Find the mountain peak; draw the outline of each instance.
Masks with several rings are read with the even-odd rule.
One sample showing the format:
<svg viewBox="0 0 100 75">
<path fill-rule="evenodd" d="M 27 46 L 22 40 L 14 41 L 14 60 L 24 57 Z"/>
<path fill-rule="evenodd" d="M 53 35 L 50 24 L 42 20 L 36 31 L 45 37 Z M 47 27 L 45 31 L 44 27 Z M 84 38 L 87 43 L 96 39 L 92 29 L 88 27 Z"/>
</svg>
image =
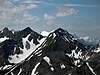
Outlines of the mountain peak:
<svg viewBox="0 0 100 75">
<path fill-rule="evenodd" d="M 58 28 L 58 29 L 53 32 L 60 35 L 70 34 L 67 32 L 67 31 L 61 28 Z"/>
<path fill-rule="evenodd" d="M 26 29 L 30 29 L 31 31 L 31 28 L 29 27 L 24 28 Z"/>
<path fill-rule="evenodd" d="M 26 28 L 20 31 L 21 36 L 25 38 L 27 35 L 33 33 L 31 32 L 35 32 L 29 27 Z"/>
<path fill-rule="evenodd" d="M 9 30 L 6 26 L 3 30 L 3 32 L 8 32 Z"/>
<path fill-rule="evenodd" d="M 21 31 L 34 31 L 29 27 L 26 28 Z"/>
<path fill-rule="evenodd" d="M 59 28 L 54 31 L 66 32 L 67 32 L 67 31 L 61 28 Z"/>
<path fill-rule="evenodd" d="M 65 29 L 59 28 L 56 30 L 63 30 Z"/>
</svg>

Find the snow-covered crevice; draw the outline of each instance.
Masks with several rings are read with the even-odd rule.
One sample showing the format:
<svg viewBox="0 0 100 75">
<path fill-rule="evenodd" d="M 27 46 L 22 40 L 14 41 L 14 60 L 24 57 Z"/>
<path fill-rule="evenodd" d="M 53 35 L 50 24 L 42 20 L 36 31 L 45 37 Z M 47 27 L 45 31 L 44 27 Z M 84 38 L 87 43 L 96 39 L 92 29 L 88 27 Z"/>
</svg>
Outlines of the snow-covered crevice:
<svg viewBox="0 0 100 75">
<path fill-rule="evenodd" d="M 35 54 L 39 54 L 40 55 L 39 53 L 41 53 L 40 49 L 43 47 L 45 47 L 47 45 L 40 47 L 43 43 L 44 44 L 46 38 L 43 38 L 40 40 L 37 41 L 41 44 L 38 44 L 36 50 L 34 52 Z"/>
<path fill-rule="evenodd" d="M 20 75 L 22 71 L 21 67 L 20 70 L 17 75 Z"/>
<path fill-rule="evenodd" d="M 46 56 L 42 58 L 51 66 L 52 64 L 50 62 L 50 58 Z"/>
<path fill-rule="evenodd" d="M 5 65 L 4 68 L 3 66 L 1 70 L 5 69 L 9 69 L 12 65 Z"/>
<path fill-rule="evenodd" d="M 64 40 L 70 43 L 70 40 L 65 36 L 61 38 L 65 39 Z"/>
<path fill-rule="evenodd" d="M 55 35 L 57 34 L 53 33 L 53 39 L 57 36 Z"/>
<path fill-rule="evenodd" d="M 93 75 L 97 75 L 96 74 L 93 69 L 94 68 L 90 67 L 89 63 L 87 61 L 86 64 L 90 70 L 93 74 Z"/>
<path fill-rule="evenodd" d="M 11 74 L 12 75 L 14 75 L 12 71 Z"/>
<path fill-rule="evenodd" d="M 39 64 L 38 62 L 32 71 L 31 75 L 37 75 L 39 73 L 37 72 L 36 71 L 37 67 L 40 65 L 40 61 Z M 35 74 L 35 72 L 36 72 L 36 73 Z"/>
<path fill-rule="evenodd" d="M 8 59 L 10 63 L 18 63 L 25 59 L 26 58 L 33 52 L 34 52 L 36 48 L 40 46 L 45 39 L 41 39 L 39 42 L 40 44 L 36 45 L 33 43 L 33 39 L 32 38 L 31 43 L 28 39 L 29 35 L 30 37 L 30 33 L 27 37 L 23 38 L 22 37 L 22 41 L 24 48 L 22 49 L 21 47 L 20 50 L 23 51 L 23 54 L 18 54 L 20 55 L 14 54 L 16 55 L 12 55 L 8 56 L 12 59 L 10 60 Z M 30 46 L 31 47 L 27 50 L 26 46 L 26 42 L 28 42 Z M 36 54 L 38 54 L 37 52 Z"/>
<path fill-rule="evenodd" d="M 8 69 L 13 65 L 4 65 L 6 66 L 2 66 L 1 65 L 0 70 Z"/>
<path fill-rule="evenodd" d="M 56 34 L 55 33 L 51 33 L 47 36 L 50 38 L 54 39 L 56 36 Z"/>
</svg>

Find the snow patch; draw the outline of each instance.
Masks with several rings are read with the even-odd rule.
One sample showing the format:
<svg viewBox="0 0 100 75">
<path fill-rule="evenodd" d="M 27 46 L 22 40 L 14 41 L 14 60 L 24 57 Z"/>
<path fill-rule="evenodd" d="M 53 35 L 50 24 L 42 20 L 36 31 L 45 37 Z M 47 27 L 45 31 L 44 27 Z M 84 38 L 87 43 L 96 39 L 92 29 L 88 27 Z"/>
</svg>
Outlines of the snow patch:
<svg viewBox="0 0 100 75">
<path fill-rule="evenodd" d="M 54 71 L 54 68 L 53 67 L 49 68 L 53 71 Z"/>
<path fill-rule="evenodd" d="M 68 74 L 71 75 L 72 75 L 72 73 Z"/>
<path fill-rule="evenodd" d="M 75 50 L 74 51 L 73 49 L 71 54 L 67 54 L 66 52 L 66 55 L 70 56 L 68 57 L 73 57 L 77 59 L 80 58 L 82 59 L 82 51 L 80 49 L 80 52 L 79 50 L 77 54 L 75 51 L 77 48 L 77 46 Z"/>
<path fill-rule="evenodd" d="M 57 36 L 55 35 L 57 34 L 53 33 L 53 39 Z"/>
<path fill-rule="evenodd" d="M 76 60 L 74 60 L 74 64 L 77 66 L 81 66 L 78 64 L 80 63 L 80 59 L 83 59 L 85 57 L 83 56 L 82 55 L 82 51 L 81 50 L 76 53 L 75 51 L 76 51 L 78 47 L 76 45 L 76 49 L 71 51 L 73 52 L 70 54 L 67 53 L 65 54 L 72 58 L 74 57 Z"/>
<path fill-rule="evenodd" d="M 64 63 L 63 65 L 62 63 L 60 67 L 62 68 L 60 69 L 62 69 L 66 68 L 65 67 Z"/>
<path fill-rule="evenodd" d="M 35 75 L 39 73 L 37 72 L 36 71 L 37 68 L 40 64 L 40 62 L 37 64 L 36 65 L 32 71 L 31 75 Z M 36 72 L 36 73 L 35 74 L 35 72 Z"/>
<path fill-rule="evenodd" d="M 46 31 L 42 31 L 41 34 L 41 35 L 46 36 L 50 35 L 48 34 L 50 33 Z"/>
<path fill-rule="evenodd" d="M 12 33 L 14 34 L 15 33 L 12 29 Z"/>
<path fill-rule="evenodd" d="M 18 74 L 16 75 L 20 75 L 22 71 L 21 67 L 20 70 Z"/>
<path fill-rule="evenodd" d="M 11 75 L 15 75 L 12 73 L 11 71 Z"/>
<path fill-rule="evenodd" d="M 50 60 L 50 58 L 46 56 L 42 58 L 49 64 L 50 65 L 51 65 Z"/>
<path fill-rule="evenodd" d="M 50 70 L 51 69 L 53 71 L 54 71 L 54 67 L 53 69 L 51 62 L 50 64 L 50 58 L 46 56 L 42 58 L 50 65 L 48 66 L 51 66 Z"/>
<path fill-rule="evenodd" d="M 89 56 L 84 57 L 87 59 L 84 60 L 87 60 L 91 57 Z"/>
<path fill-rule="evenodd" d="M 5 36 L 4 38 L 0 38 L 0 43 L 8 39 L 10 39 Z"/>
<path fill-rule="evenodd" d="M 40 44 L 36 45 L 33 43 L 33 39 L 32 38 L 31 43 L 28 39 L 29 35 L 30 36 L 30 33 L 27 37 L 23 38 L 22 37 L 23 42 L 22 40 L 24 48 L 23 49 L 21 48 L 19 49 L 23 51 L 23 54 L 18 54 L 20 55 L 14 54 L 16 55 L 10 55 L 9 57 L 13 59 L 10 60 L 8 59 L 10 63 L 18 63 L 25 59 L 26 58 L 33 52 L 34 52 L 36 48 L 40 46 L 42 44 L 43 40 L 44 40 L 46 39 L 42 39 L 38 42 L 40 42 Z M 26 40 L 30 45 L 30 49 L 27 50 L 26 47 Z M 18 55 L 19 58 L 17 58 Z"/>
<path fill-rule="evenodd" d="M 2 68 L 5 69 L 6 69 L 12 66 L 10 65 L 6 65 Z"/>
<path fill-rule="evenodd" d="M 65 41 L 66 41 L 70 43 L 69 39 L 65 36 L 64 35 Z"/>
<path fill-rule="evenodd" d="M 74 63 L 74 64 L 79 67 L 81 66 L 77 64 L 80 63 L 80 60 L 75 60 Z"/>
</svg>

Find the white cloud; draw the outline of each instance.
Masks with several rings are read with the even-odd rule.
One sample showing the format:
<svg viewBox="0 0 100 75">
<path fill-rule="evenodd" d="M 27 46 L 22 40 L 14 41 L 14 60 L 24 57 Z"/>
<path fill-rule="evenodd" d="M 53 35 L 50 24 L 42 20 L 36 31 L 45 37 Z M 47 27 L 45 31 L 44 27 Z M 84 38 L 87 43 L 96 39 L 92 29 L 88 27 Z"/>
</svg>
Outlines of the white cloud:
<svg viewBox="0 0 100 75">
<path fill-rule="evenodd" d="M 79 10 L 78 9 L 70 8 L 61 8 L 57 9 L 59 10 L 56 16 L 59 17 L 71 16 L 75 15 L 79 13 Z"/>
<path fill-rule="evenodd" d="M 6 25 L 10 23 L 11 21 L 10 22 L 11 18 L 9 12 L 8 14 L 4 12 L 3 12 L 1 13 L 0 14 L 0 25 Z M 9 21 L 8 22 L 8 20 L 9 20 Z"/>
<path fill-rule="evenodd" d="M 100 5 L 91 5 L 79 4 L 64 4 L 64 6 L 71 7 L 100 7 Z"/>
<path fill-rule="evenodd" d="M 73 6 L 71 7 L 76 6 L 80 6 L 80 4 L 64 4 L 64 6 Z"/>
<path fill-rule="evenodd" d="M 4 10 L 8 8 L 12 8 L 14 6 L 11 1 L 7 0 L 9 1 L 5 0 L 0 0 L 0 10 L 1 12 L 4 8 Z"/>
<path fill-rule="evenodd" d="M 12 7 L 2 7 L 4 6 L 0 7 L 1 8 L 0 11 L 7 12 L 14 13 L 26 10 L 37 8 L 38 6 L 34 4 L 28 4 L 30 5 L 26 5 L 14 6 L 12 4 Z"/>
<path fill-rule="evenodd" d="M 9 25 L 32 25 L 36 22 L 39 21 L 39 17 L 31 15 L 31 14 L 25 12 L 16 14 L 12 14 L 3 12 L 1 16 L 0 14 L 0 25 L 8 26 Z"/>
<path fill-rule="evenodd" d="M 17 12 L 27 10 L 35 8 L 39 7 L 38 6 L 34 4 L 28 4 L 30 5 L 25 6 L 27 5 L 22 5 L 18 7 L 16 7 L 10 10 L 12 12 Z"/>
<path fill-rule="evenodd" d="M 44 15 L 44 19 L 47 20 L 51 20 L 55 19 L 55 17 L 51 15 L 48 15 L 46 12 Z"/>
<path fill-rule="evenodd" d="M 12 19 L 14 19 L 13 24 L 16 25 L 29 25 L 34 23 L 38 21 L 39 21 L 39 17 L 35 16 L 32 15 L 27 13 L 22 13 L 24 14 L 17 15 Z"/>
<path fill-rule="evenodd" d="M 38 5 L 34 4 L 26 4 L 28 5 L 24 4 L 21 4 L 17 5 L 13 3 L 17 1 L 15 0 L 11 1 L 13 0 L 0 0 L 0 11 L 2 12 L 6 12 L 13 13 L 20 12 L 26 10 L 35 9 L 33 8 L 38 8 Z"/>
<path fill-rule="evenodd" d="M 27 11 L 38 7 L 36 4 L 29 4 L 25 5 L 21 4 L 18 6 L 17 6 L 14 4 L 13 3 L 11 0 L 5 0 L 1 1 L 2 3 L 0 5 L 0 25 L 8 26 L 9 25 L 26 25 L 30 24 L 28 25 L 32 24 L 33 26 L 33 23 L 37 22 L 39 19 L 39 17 L 29 14 Z"/>
<path fill-rule="evenodd" d="M 26 0 L 22 1 L 19 3 L 28 4 L 39 3 L 43 2 L 41 1 L 43 0 L 27 0 L 25 1 Z"/>
<path fill-rule="evenodd" d="M 55 19 L 55 17 L 46 13 L 42 16 L 44 16 L 44 18 L 46 21 L 48 25 L 52 24 L 54 19 Z"/>
</svg>

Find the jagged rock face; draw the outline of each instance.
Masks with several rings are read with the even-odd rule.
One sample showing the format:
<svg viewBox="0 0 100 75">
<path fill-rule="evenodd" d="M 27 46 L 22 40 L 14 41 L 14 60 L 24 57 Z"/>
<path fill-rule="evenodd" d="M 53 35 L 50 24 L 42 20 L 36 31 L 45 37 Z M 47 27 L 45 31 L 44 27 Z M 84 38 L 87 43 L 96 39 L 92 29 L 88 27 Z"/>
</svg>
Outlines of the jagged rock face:
<svg viewBox="0 0 100 75">
<path fill-rule="evenodd" d="M 8 37 L 11 38 L 13 37 L 13 35 L 12 31 L 8 31 L 10 30 L 6 27 L 0 32 L 0 38 Z"/>
<path fill-rule="evenodd" d="M 13 30 L 13 32 L 8 29 L 9 28 L 4 28 L 2 32 L 1 30 L 0 37 L 0 70 L 4 70 L 5 68 L 13 66 L 15 64 L 14 60 L 18 61 L 16 60 L 20 59 L 20 61 L 23 60 L 22 57 L 26 57 L 25 52 L 28 56 L 30 54 L 27 54 L 32 52 L 32 46 L 34 50 L 36 47 L 40 42 L 40 41 L 43 37 L 43 36 L 30 29 L 28 26 L 27 28 L 21 31 L 16 31 L 14 32 Z M 0 74 L 1 75 L 2 71 Z"/>
<path fill-rule="evenodd" d="M 41 35 L 35 32 L 28 27 L 27 28 L 21 31 L 17 31 L 12 34 L 13 36 L 14 37 L 6 36 L 6 35 L 2 37 L 8 37 L 6 41 L 2 40 L 0 44 L 0 75 L 57 75 L 55 74 L 60 75 L 99 75 L 100 73 L 99 71 L 100 67 L 100 57 L 99 59 L 100 54 L 99 49 L 92 51 L 94 50 L 87 50 L 83 43 L 75 39 L 75 37 L 69 33 L 67 31 L 60 28 L 51 33 L 45 38 Z M 9 31 L 6 27 L 3 32 L 0 34 L 4 34 L 5 31 L 9 32 Z M 42 43 L 41 41 L 42 39 Z M 8 33 L 7 34 L 8 36 Z"/>
<path fill-rule="evenodd" d="M 91 57 L 91 58 L 84 62 L 84 64 L 83 64 L 79 67 L 74 70 L 71 74 L 72 75 L 99 75 L 100 73 L 99 69 L 100 71 L 100 57 L 99 59 L 100 55 L 100 52 L 96 54 Z"/>
<path fill-rule="evenodd" d="M 3 51 L 5 55 L 5 57 L 7 57 L 12 54 L 14 53 L 14 46 L 17 45 L 17 42 L 13 40 L 7 40 L 3 42 L 1 48 Z"/>
<path fill-rule="evenodd" d="M 17 50 L 20 50 L 19 47 L 23 48 L 23 42 L 22 44 L 23 40 L 21 40 L 29 35 L 28 39 L 31 43 L 32 39 L 34 39 L 33 42 L 35 45 L 39 44 L 38 40 L 40 40 L 44 37 L 43 36 L 30 29 L 28 26 L 27 28 L 21 31 L 17 31 L 13 32 L 8 29 L 9 28 L 4 28 L 1 34 L 0 35 L 1 38 L 6 37 L 9 39 L 13 39 L 14 42 L 15 40 L 17 44 L 16 47 Z M 25 46 L 29 47 L 28 42 L 25 42 L 28 44 Z M 17 52 L 18 54 L 18 51 Z"/>
<path fill-rule="evenodd" d="M 69 53 L 70 55 L 71 51 L 71 50 L 75 50 L 76 47 L 78 47 L 77 50 L 83 49 L 81 50 L 86 50 L 86 49 L 81 43 L 76 40 L 74 40 L 74 37 L 66 31 L 62 29 L 58 29 L 56 30 L 47 37 L 46 42 L 43 44 L 44 46 L 47 45 L 49 46 L 43 48 L 46 49 L 42 51 L 49 50 L 47 51 L 46 52 L 46 53 L 53 50 L 54 51 L 62 51 L 66 53 Z M 44 53 L 44 52 L 43 51 L 43 53 Z"/>
</svg>

